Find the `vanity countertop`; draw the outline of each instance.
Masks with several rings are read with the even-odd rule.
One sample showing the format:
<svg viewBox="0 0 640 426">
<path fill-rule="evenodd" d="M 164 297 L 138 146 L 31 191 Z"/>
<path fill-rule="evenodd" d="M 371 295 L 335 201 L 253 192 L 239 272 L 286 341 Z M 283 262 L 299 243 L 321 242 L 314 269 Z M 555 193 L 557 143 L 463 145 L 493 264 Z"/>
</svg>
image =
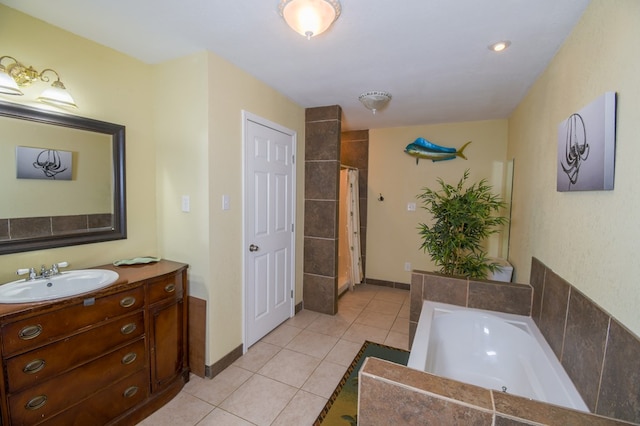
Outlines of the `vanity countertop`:
<svg viewBox="0 0 640 426">
<path fill-rule="evenodd" d="M 113 270 L 119 274 L 119 278 L 113 283 L 105 287 L 91 293 L 95 297 L 99 297 L 140 285 L 141 282 L 151 278 L 155 278 L 174 273 L 181 269 L 185 268 L 189 265 L 182 263 L 163 259 L 158 262 L 154 263 L 136 265 L 120 266 L 115 266 L 111 264 L 96 266 L 86 269 L 102 269 Z M 82 294 L 60 299 L 20 304 L 0 304 L 0 322 L 3 322 L 17 315 L 34 314 L 38 314 L 70 304 L 77 303 L 78 301 L 86 298 L 87 293 Z"/>
</svg>

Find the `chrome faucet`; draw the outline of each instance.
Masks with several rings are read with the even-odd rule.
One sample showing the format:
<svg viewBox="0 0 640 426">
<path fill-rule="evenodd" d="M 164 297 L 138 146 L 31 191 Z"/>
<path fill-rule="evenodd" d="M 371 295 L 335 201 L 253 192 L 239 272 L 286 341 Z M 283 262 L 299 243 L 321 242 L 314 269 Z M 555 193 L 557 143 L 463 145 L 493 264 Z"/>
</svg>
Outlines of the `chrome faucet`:
<svg viewBox="0 0 640 426">
<path fill-rule="evenodd" d="M 25 278 L 25 281 L 29 281 L 37 279 L 45 279 L 57 275 L 61 274 L 59 269 L 68 266 L 68 262 L 60 262 L 58 263 L 54 263 L 49 269 L 45 265 L 41 265 L 40 271 L 39 275 L 34 268 L 24 269 L 18 269 L 16 273 L 19 275 L 24 275 L 28 274 L 28 278 Z"/>
</svg>

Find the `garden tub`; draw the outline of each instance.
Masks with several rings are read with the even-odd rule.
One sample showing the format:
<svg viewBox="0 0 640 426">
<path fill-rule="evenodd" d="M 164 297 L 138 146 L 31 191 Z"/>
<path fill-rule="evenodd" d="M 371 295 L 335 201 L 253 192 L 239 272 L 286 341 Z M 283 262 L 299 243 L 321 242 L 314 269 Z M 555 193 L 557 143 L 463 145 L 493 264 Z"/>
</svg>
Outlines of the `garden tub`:
<svg viewBox="0 0 640 426">
<path fill-rule="evenodd" d="M 424 301 L 408 363 L 408 367 L 428 372 L 440 376 L 556 405 L 588 412 L 587 407 L 573 384 L 531 317 L 482 310 L 428 301 Z"/>
</svg>

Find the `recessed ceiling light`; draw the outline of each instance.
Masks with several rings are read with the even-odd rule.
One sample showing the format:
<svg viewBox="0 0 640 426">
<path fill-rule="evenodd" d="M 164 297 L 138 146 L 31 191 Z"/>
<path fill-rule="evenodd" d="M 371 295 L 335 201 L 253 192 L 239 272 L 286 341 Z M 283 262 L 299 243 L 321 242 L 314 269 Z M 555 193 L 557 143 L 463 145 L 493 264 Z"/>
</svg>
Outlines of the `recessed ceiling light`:
<svg viewBox="0 0 640 426">
<path fill-rule="evenodd" d="M 489 49 L 495 52 L 500 52 L 505 50 L 510 46 L 511 42 L 507 40 L 503 41 L 501 41 L 488 46 Z"/>
</svg>

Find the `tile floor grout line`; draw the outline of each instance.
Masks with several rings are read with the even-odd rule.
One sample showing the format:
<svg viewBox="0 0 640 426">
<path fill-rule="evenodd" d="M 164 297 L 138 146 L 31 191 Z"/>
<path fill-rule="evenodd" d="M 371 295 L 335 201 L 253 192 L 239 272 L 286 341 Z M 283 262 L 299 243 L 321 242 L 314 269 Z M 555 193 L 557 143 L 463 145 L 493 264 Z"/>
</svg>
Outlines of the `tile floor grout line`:
<svg viewBox="0 0 640 426">
<path fill-rule="evenodd" d="M 299 320 L 292 321 L 295 317 L 290 318 L 272 332 L 285 325 L 284 332 L 271 336 L 272 341 L 259 340 L 267 346 L 255 347 L 254 352 L 250 350 L 238 360 L 251 353 L 251 358 L 245 358 L 244 366 L 232 363 L 238 370 L 231 370 L 222 382 L 223 392 L 216 388 L 215 399 L 223 398 L 215 405 L 197 395 L 207 395 L 207 386 L 218 386 L 214 379 L 193 379 L 202 381 L 195 384 L 192 389 L 180 391 L 202 404 L 203 417 L 193 423 L 193 418 L 188 425 L 203 425 L 213 419 L 230 416 L 248 425 L 265 424 L 273 425 L 294 419 L 303 419 L 300 424 L 312 423 L 317 415 L 316 410 L 329 399 L 324 396 L 329 388 L 335 388 L 340 379 L 336 371 L 346 369 L 365 339 L 392 346 L 408 346 L 408 335 L 392 329 L 401 322 L 400 316 L 405 306 L 409 306 L 410 300 L 406 290 L 382 290 L 369 286 L 343 295 L 339 301 L 337 315 L 331 316 L 303 310 Z M 285 348 L 290 354 L 295 353 L 316 363 L 312 370 L 293 377 L 290 381 L 298 383 L 299 378 L 305 377 L 300 386 L 287 384 L 280 379 L 275 379 L 260 371 L 279 354 L 283 354 Z M 274 392 L 265 386 L 256 394 L 258 388 L 246 385 L 257 376 L 261 378 L 255 385 L 266 386 L 271 383 L 289 387 L 293 393 L 290 398 L 277 398 L 269 403 L 274 411 L 267 412 L 254 411 L 257 403 L 264 403 L 266 396 Z M 303 352 L 305 344 L 313 344 L 315 334 L 335 339 L 329 348 L 321 347 L 327 340 L 319 339 L 316 348 L 309 347 L 309 353 Z M 180 425 L 174 411 L 181 409 L 176 405 L 165 408 L 170 413 L 166 420 L 173 419 L 173 424 Z M 232 400 L 227 406 L 231 412 L 220 407 L 233 396 L 244 404 L 234 405 Z M 382 322 L 366 321 L 375 315 L 388 317 Z M 163 424 L 162 408 L 152 420 L 160 419 L 154 424 Z M 291 343 L 306 330 L 306 340 L 299 340 L 296 345 Z M 278 363 L 274 363 L 276 370 L 271 370 L 273 375 L 278 376 Z M 253 402 L 251 394 L 261 399 Z M 399 297 L 404 291 L 405 297 L 399 302 Z M 310 353 L 323 354 L 320 358 Z M 287 379 L 286 374 L 279 377 Z M 336 318 L 333 322 L 327 318 Z M 409 321 L 402 317 L 402 322 Z M 345 338 L 350 329 L 350 335 Z M 255 419 L 250 421 L 247 417 Z"/>
</svg>

